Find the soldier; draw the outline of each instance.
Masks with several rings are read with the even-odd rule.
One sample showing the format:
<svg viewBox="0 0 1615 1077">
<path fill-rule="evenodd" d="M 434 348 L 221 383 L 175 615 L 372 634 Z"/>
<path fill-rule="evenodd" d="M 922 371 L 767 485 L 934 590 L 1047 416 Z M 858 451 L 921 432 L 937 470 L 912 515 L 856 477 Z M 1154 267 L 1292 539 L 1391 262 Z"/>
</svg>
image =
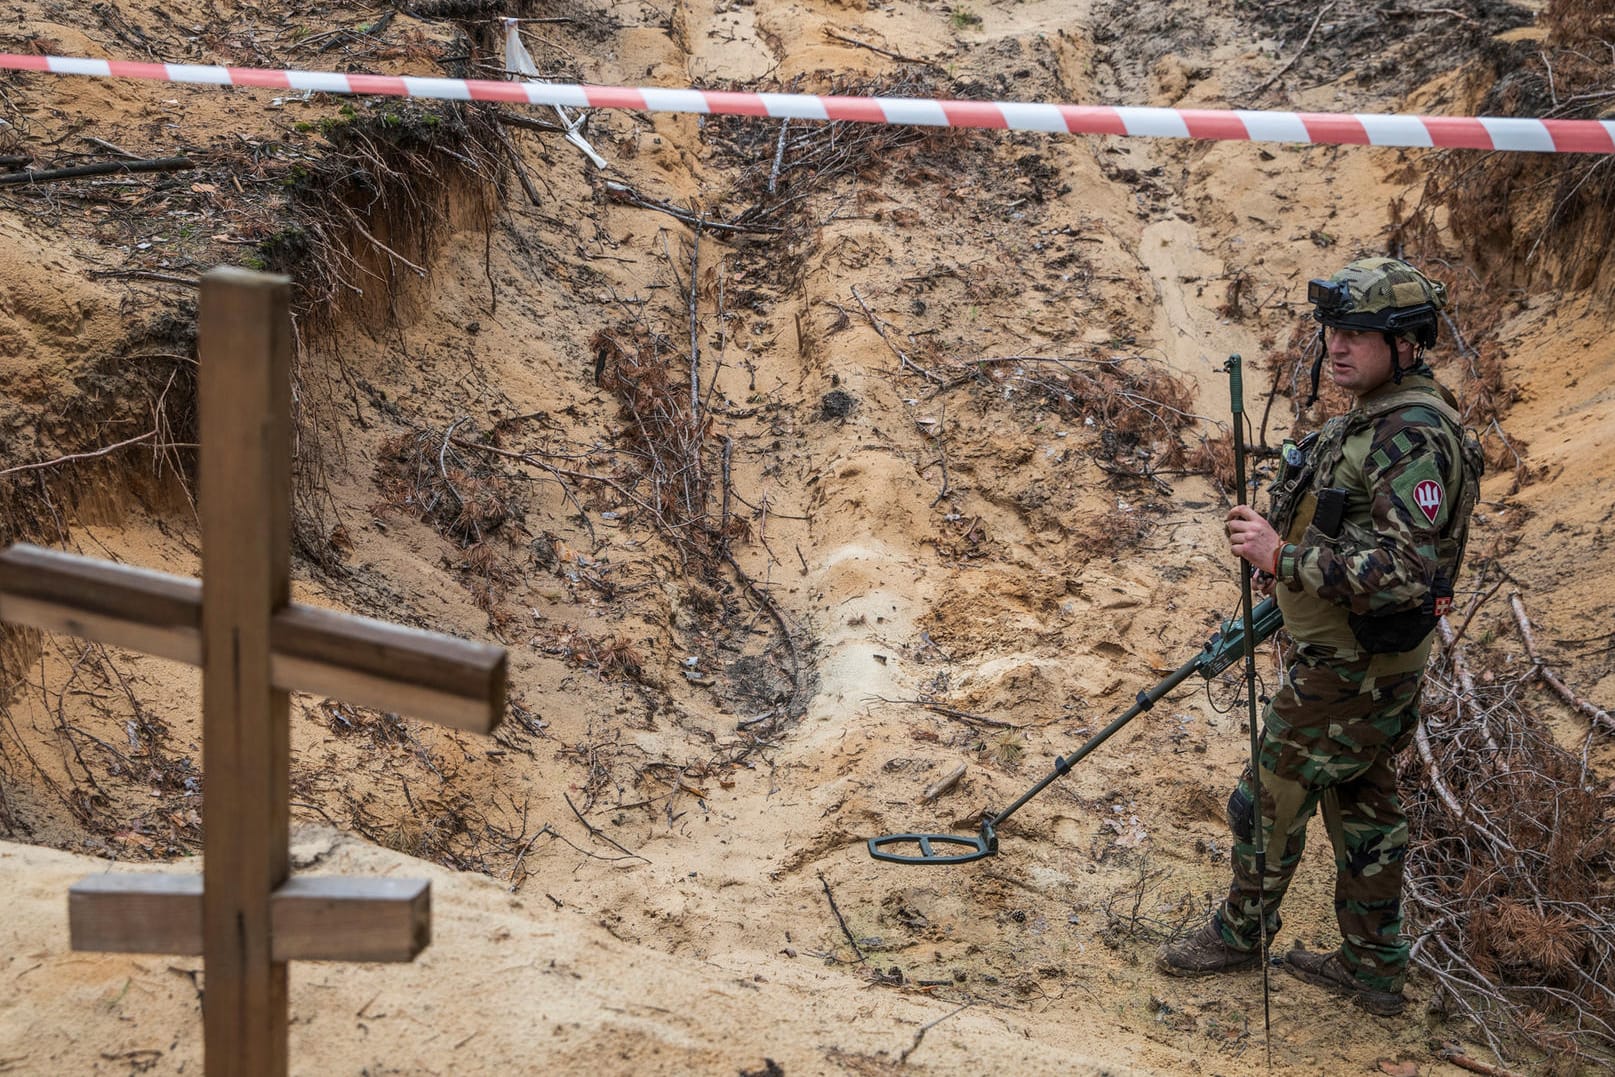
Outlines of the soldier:
<svg viewBox="0 0 1615 1077">
<path fill-rule="evenodd" d="M 1274 588 L 1290 638 L 1282 687 L 1266 708 L 1260 755 L 1261 820 L 1266 850 L 1266 885 L 1258 890 L 1249 767 L 1229 800 L 1234 879 L 1224 904 L 1199 931 L 1164 948 L 1156 965 L 1167 974 L 1192 977 L 1255 967 L 1260 960 L 1260 891 L 1265 897 L 1268 939 L 1280 928 L 1279 907 L 1302 852 L 1308 821 L 1320 804 L 1336 856 L 1335 906 L 1343 943 L 1335 953 L 1311 953 L 1298 945 L 1283 958 L 1286 972 L 1343 995 L 1376 1016 L 1400 1013 L 1409 957 L 1400 910 L 1407 823 L 1396 788 L 1394 758 L 1414 735 L 1421 685 L 1437 619 L 1449 609 L 1482 467 L 1478 441 L 1462 428 L 1452 395 L 1436 382 L 1423 354 L 1435 341 L 1446 289 L 1401 260 L 1371 257 L 1353 262 L 1327 280 L 1312 280 L 1307 291 L 1334 383 L 1355 396 L 1353 408 L 1298 445 L 1286 444 L 1284 469 L 1272 490 L 1271 524 L 1245 505 L 1232 508 L 1225 521 L 1232 551 L 1254 567 L 1261 585 Z"/>
</svg>

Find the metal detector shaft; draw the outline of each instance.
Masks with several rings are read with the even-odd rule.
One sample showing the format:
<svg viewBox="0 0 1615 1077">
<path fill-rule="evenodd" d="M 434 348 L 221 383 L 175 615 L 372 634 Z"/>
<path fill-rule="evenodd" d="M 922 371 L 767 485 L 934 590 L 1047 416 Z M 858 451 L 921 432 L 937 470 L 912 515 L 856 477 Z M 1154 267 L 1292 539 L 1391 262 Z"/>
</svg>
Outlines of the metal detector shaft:
<svg viewBox="0 0 1615 1077">
<path fill-rule="evenodd" d="M 959 864 L 995 855 L 998 847 L 996 828 L 1010 816 L 1134 718 L 1151 708 L 1194 672 L 1209 681 L 1247 653 L 1247 639 L 1252 648 L 1281 628 L 1283 621 L 1274 599 L 1268 597 L 1255 609 L 1253 620 L 1232 619 L 1224 622 L 1198 654 L 1153 687 L 1138 694 L 1134 705 L 1070 754 L 1056 760 L 1055 769 L 1003 811 L 983 818 L 979 835 L 903 833 L 868 839 L 868 850 L 874 859 L 905 864 Z"/>
<path fill-rule="evenodd" d="M 1244 670 L 1247 690 L 1250 757 L 1249 770 L 1254 800 L 1252 828 L 1254 840 L 1254 855 L 1258 894 L 1258 912 L 1263 993 L 1264 1039 L 1269 1067 L 1271 1067 L 1271 1018 L 1268 962 L 1267 957 L 1269 944 L 1266 901 L 1266 855 L 1262 809 L 1260 731 L 1257 719 L 1255 653 L 1255 621 L 1250 566 L 1241 558 L 1236 558 L 1241 584 Z M 1241 355 L 1231 354 L 1226 365 L 1229 373 L 1237 504 L 1246 504 L 1246 481 L 1242 373 Z"/>
<path fill-rule="evenodd" d="M 1207 657 L 1203 653 L 1197 655 L 1150 689 L 1138 693 L 1134 705 L 1102 729 L 1069 755 L 1056 759 L 1053 771 L 1027 791 L 1007 808 L 993 816 L 986 825 L 994 830 L 1025 804 L 1054 781 L 1063 776 L 1078 762 L 1137 716 L 1149 710 L 1190 675 L 1201 671 Z"/>
</svg>

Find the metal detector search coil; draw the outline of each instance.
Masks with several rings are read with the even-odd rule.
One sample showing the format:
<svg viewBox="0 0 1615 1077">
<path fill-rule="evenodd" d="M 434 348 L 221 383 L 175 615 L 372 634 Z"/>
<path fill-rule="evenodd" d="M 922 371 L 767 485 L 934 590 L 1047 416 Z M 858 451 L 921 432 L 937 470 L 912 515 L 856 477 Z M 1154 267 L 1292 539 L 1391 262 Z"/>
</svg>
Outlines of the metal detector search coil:
<svg viewBox="0 0 1615 1077">
<path fill-rule="evenodd" d="M 988 857 L 996 854 L 998 841 L 993 828 L 993 819 L 983 820 L 980 834 L 974 837 L 961 835 L 908 833 L 869 838 L 867 844 L 871 856 L 876 859 L 896 863 L 958 864 Z M 939 851 L 938 845 L 968 848 L 969 852 L 952 853 Z M 901 849 L 911 846 L 918 851 L 891 851 L 892 845 Z"/>
</svg>

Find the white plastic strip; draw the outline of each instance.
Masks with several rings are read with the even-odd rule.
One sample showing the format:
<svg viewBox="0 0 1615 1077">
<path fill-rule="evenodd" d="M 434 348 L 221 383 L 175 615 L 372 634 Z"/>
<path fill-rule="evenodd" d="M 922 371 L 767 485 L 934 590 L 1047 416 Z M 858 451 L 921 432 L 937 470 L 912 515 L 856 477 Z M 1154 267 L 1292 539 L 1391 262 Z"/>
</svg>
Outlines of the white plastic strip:
<svg viewBox="0 0 1615 1077">
<path fill-rule="evenodd" d="M 531 60 L 512 27 L 507 36 L 520 49 L 506 59 L 525 76 L 516 92 L 532 103 L 569 107 L 614 108 L 951 127 L 990 128 L 1055 132 L 1076 130 L 1129 136 L 1390 146 L 1467 148 L 1516 152 L 1615 153 L 1615 121 L 1477 117 L 1196 110 L 890 98 L 864 98 L 740 92 L 714 93 L 693 88 L 588 86 L 531 81 Z M 510 101 L 513 83 L 410 76 L 385 76 L 191 65 L 173 65 L 0 53 L 0 69 L 95 77 L 131 78 L 199 84 L 235 84 L 343 94 L 369 94 L 451 100 Z M 569 124 L 569 136 L 581 142 L 574 125 Z"/>
</svg>

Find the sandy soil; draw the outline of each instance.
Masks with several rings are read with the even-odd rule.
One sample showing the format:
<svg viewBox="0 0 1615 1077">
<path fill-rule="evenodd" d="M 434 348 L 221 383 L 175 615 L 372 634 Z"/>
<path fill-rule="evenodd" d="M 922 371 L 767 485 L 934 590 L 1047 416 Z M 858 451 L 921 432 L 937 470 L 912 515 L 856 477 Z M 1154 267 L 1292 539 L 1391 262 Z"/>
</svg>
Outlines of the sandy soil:
<svg viewBox="0 0 1615 1077">
<path fill-rule="evenodd" d="M 298 597 L 509 646 L 513 710 L 492 741 L 302 697 L 292 706 L 297 869 L 430 877 L 435 943 L 413 966 L 294 966 L 292 1053 L 295 1073 L 1246 1073 L 1265 1068 L 1261 977 L 1176 982 L 1152 971 L 1165 932 L 1202 917 L 1227 881 L 1225 798 L 1247 744 L 1238 684 L 1187 685 L 1017 814 L 995 859 L 940 870 L 875 863 L 862 841 L 890 831 L 971 831 L 1194 651 L 1237 602 L 1236 575 L 1219 537 L 1227 490 L 1174 457 L 1227 427 L 1227 354 L 1247 355 L 1262 398 L 1304 310 L 1302 281 L 1374 248 L 1422 180 L 1417 153 L 975 133 L 848 150 L 857 165 L 827 183 L 787 170 L 783 195 L 802 195 L 788 236 L 701 230 L 613 196 L 605 181 L 726 221 L 753 202 L 777 138 L 738 121 L 597 113 L 585 129 L 607 172 L 555 135 L 507 128 L 537 189 L 448 187 L 422 199 L 427 223 L 356 239 L 329 302 L 303 315 L 301 499 Z M 1530 13 L 1490 4 L 1468 25 L 1433 17 L 1395 48 L 1334 23 L 1281 83 L 1265 88 L 1312 21 L 1256 23 L 1211 4 L 990 3 L 977 8 L 807 0 L 696 1 L 671 12 L 642 3 L 562 4 L 525 29 L 533 53 L 552 76 L 614 85 L 892 78 L 954 95 L 1129 104 L 1388 109 Z M 48 165 L 95 137 L 140 155 L 255 151 L 270 179 L 215 173 L 165 189 L 139 179 L 79 196 L 0 195 L 0 465 L 11 468 L 143 434 L 188 381 L 194 290 L 106 269 L 184 276 L 262 251 L 294 171 L 330 152 L 344 102 L 33 77 L 3 82 L 9 135 Z M 69 952 L 65 888 L 98 870 L 199 870 L 197 675 L 119 650 L 22 635 L 7 646 L 14 689 L 0 729 L 1 1073 L 199 1072 L 199 960 Z M 1489 477 L 1475 546 L 1499 555 L 1566 679 L 1606 709 L 1615 695 L 1608 629 L 1615 353 L 1604 295 L 1520 295 L 1482 346 L 1502 355 L 1520 398 L 1500 431 L 1531 471 Z M 498 65 L 492 13 L 468 40 L 462 23 L 401 14 L 368 35 L 380 12 L 340 3 L 298 20 L 184 3 L 136 16 L 20 2 L 0 46 L 45 51 L 420 72 L 447 53 Z M 687 359 L 692 262 L 712 468 L 729 438 L 728 483 L 708 495 L 737 521 L 734 568 L 703 569 L 630 497 L 632 426 L 602 369 L 603 339 L 664 338 Z M 189 450 L 140 444 L 115 455 L 5 475 L 12 533 L 175 573 L 197 570 L 195 517 L 175 467 Z M 1455 1072 L 1431 1046 L 1474 1036 L 1419 1004 L 1400 1020 L 1373 1020 L 1277 973 L 1270 982 L 1273 1073 Z M 1082 368 L 1172 373 L 1192 390 L 1189 425 L 1124 436 L 1048 386 L 1051 355 Z M 472 537 L 421 509 L 420 445 L 446 446 L 450 431 L 506 454 L 457 449 L 488 510 Z M 1280 944 L 1334 945 L 1330 864 L 1314 847 L 1288 902 Z M 1496 304 L 1454 265 L 1459 326 Z M 1271 442 L 1295 414 L 1280 394 L 1265 428 Z M 1579 750 L 1586 723 L 1560 709 L 1565 742 Z M 933 801 L 921 793 L 962 763 L 965 776 Z M 1591 753 L 1602 781 L 1615 761 L 1602 742 Z M 560 469 L 614 477 L 614 484 L 570 482 Z"/>
</svg>

